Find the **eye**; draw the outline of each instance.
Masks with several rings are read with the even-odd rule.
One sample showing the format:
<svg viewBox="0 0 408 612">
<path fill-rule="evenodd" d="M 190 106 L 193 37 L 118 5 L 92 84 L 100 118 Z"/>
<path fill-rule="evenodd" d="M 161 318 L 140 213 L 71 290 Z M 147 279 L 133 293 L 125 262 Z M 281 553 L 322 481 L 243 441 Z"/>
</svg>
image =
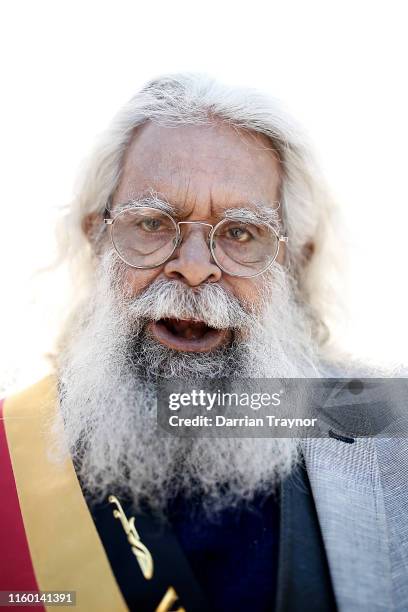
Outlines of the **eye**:
<svg viewBox="0 0 408 612">
<path fill-rule="evenodd" d="M 227 232 L 227 236 L 235 241 L 243 243 L 243 242 L 247 242 L 253 238 L 253 237 L 250 232 L 246 229 L 242 227 L 236 226 L 237 227 L 232 227 L 228 228 Z"/>
<path fill-rule="evenodd" d="M 143 230 L 150 232 L 152 232 L 156 231 L 160 229 L 162 225 L 162 220 L 152 217 L 150 218 L 146 218 L 142 220 L 139 224 Z"/>
</svg>

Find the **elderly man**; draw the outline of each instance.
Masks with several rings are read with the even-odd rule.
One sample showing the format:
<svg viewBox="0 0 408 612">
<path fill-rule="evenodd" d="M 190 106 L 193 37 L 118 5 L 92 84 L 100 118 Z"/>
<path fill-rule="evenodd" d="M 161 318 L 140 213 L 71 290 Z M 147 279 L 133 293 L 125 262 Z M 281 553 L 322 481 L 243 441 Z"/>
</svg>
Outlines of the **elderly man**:
<svg viewBox="0 0 408 612">
<path fill-rule="evenodd" d="M 64 592 L 64 598 L 76 597 L 76 608 L 86 611 L 265 610 L 408 610 L 407 549 L 406 492 L 393 489 L 405 450 L 366 438 L 345 437 L 332 432 L 327 439 L 300 443 L 284 438 L 162 436 L 157 431 L 155 390 L 161 379 L 316 378 L 343 374 L 329 357 L 329 280 L 335 231 L 334 211 L 302 132 L 275 102 L 253 91 L 235 90 L 195 74 L 160 78 L 146 85 L 119 113 L 89 159 L 76 198 L 63 221 L 66 255 L 74 266 L 75 301 L 58 343 L 53 374 L 33 387 L 4 401 L 0 443 L 2 510 L 1 591 Z"/>
</svg>

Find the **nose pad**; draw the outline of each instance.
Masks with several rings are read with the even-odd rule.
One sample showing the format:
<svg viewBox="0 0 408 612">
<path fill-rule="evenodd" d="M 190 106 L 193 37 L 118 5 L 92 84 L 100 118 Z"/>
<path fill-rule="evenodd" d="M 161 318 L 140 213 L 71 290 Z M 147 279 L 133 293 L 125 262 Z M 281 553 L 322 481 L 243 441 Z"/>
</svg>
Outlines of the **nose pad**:
<svg viewBox="0 0 408 612">
<path fill-rule="evenodd" d="M 173 238 L 173 246 L 176 248 L 180 246 L 183 241 L 183 237 L 181 234 L 177 237 Z M 211 251 L 211 234 L 209 234 L 207 238 L 207 245 L 209 250 Z M 213 241 L 213 249 L 215 249 L 216 245 L 216 243 L 214 239 Z"/>
</svg>

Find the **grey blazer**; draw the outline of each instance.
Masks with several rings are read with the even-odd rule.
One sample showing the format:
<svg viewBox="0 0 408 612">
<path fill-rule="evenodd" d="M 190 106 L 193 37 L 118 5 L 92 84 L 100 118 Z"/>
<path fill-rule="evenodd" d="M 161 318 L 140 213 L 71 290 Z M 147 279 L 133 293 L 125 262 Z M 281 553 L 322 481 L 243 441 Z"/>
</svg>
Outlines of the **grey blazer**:
<svg viewBox="0 0 408 612">
<path fill-rule="evenodd" d="M 353 444 L 332 438 L 309 440 L 303 443 L 303 451 L 325 548 L 337 605 L 340 612 L 387 612 L 408 611 L 408 440 L 404 438 L 356 438 Z"/>
<path fill-rule="evenodd" d="M 320 437 L 303 440 L 301 444 L 309 483 L 309 496 L 313 498 L 329 572 L 332 591 L 338 612 L 408 612 L 408 378 L 375 379 L 355 371 L 346 375 L 349 381 L 345 385 L 340 381 L 328 389 L 323 401 L 316 404 L 319 412 Z M 319 569 L 316 550 L 305 544 L 300 553 L 309 558 L 314 570 L 322 576 L 321 582 L 310 591 L 314 601 L 305 602 L 305 609 L 326 610 L 330 594 L 324 575 L 324 565 Z M 310 579 L 311 571 L 299 571 L 297 562 L 292 564 L 293 569 Z M 344 379 L 344 373 L 331 371 L 327 377 Z M 308 500 L 297 495 L 297 504 L 311 506 Z M 304 578 L 298 577 L 304 592 L 308 589 Z M 299 534 L 299 527 L 293 522 L 292 532 Z M 298 534 L 293 540 L 292 546 L 297 547 Z M 294 610 L 303 609 L 296 604 Z M 357 376 L 360 382 L 355 385 Z"/>
<path fill-rule="evenodd" d="M 368 371 L 359 371 L 352 365 L 348 368 L 327 365 L 326 378 L 345 378 L 363 381 L 364 391 L 360 393 L 343 387 L 340 393 L 331 394 L 323 406 L 329 419 L 323 427 L 323 437 L 304 440 L 301 445 L 324 546 L 337 608 L 341 612 L 408 612 L 408 371 L 402 368 L 398 378 L 376 378 Z M 334 423 L 334 430 L 340 425 L 340 431 L 350 437 L 337 439 L 329 436 Z M 372 437 L 355 437 L 352 432 L 356 429 L 378 434 Z M 330 425 L 330 414 L 335 418 Z M 313 605 L 305 608 L 313 610 Z"/>
</svg>

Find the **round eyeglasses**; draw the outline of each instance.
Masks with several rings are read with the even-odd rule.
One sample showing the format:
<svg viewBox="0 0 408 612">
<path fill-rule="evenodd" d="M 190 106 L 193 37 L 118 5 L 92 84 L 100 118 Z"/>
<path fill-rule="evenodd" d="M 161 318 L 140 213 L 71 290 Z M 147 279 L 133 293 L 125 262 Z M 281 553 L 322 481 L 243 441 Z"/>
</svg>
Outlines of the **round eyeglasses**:
<svg viewBox="0 0 408 612">
<path fill-rule="evenodd" d="M 253 277 L 263 273 L 271 266 L 278 256 L 280 242 L 287 242 L 288 238 L 279 234 L 272 226 L 260 221 L 256 223 L 234 217 L 229 219 L 228 214 L 215 225 L 200 221 L 176 221 L 166 212 L 155 208 L 141 206 L 123 210 L 113 218 L 104 218 L 104 223 L 110 225 L 112 243 L 119 257 L 129 266 L 140 269 L 151 269 L 161 265 L 167 261 L 181 244 L 183 239 L 180 226 L 190 224 L 200 224 L 209 228 L 207 239 L 212 258 L 219 268 L 229 275 L 243 277 Z"/>
</svg>

